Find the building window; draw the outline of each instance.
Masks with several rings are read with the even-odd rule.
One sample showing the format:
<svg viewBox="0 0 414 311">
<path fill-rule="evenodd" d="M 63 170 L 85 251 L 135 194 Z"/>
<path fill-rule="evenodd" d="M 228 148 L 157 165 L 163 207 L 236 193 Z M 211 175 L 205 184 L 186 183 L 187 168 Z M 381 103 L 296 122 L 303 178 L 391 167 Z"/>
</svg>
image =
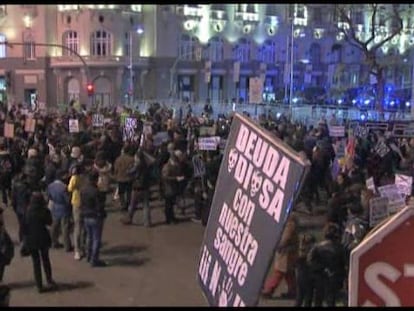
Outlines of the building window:
<svg viewBox="0 0 414 311">
<path fill-rule="evenodd" d="M 224 47 L 223 39 L 216 37 L 214 37 L 210 40 L 209 45 L 209 60 L 211 60 L 213 62 L 218 62 L 223 61 Z"/>
<path fill-rule="evenodd" d="M 23 54 L 24 59 L 29 60 L 34 59 L 36 58 L 35 49 L 35 41 L 32 35 L 28 35 L 24 37 Z"/>
<path fill-rule="evenodd" d="M 186 34 L 183 34 L 180 39 L 179 50 L 179 51 L 178 55 L 180 59 L 185 60 L 195 60 L 196 58 L 196 50 L 198 42 L 198 38 L 190 36 Z"/>
<path fill-rule="evenodd" d="M 250 42 L 245 38 L 241 38 L 238 43 L 233 49 L 233 59 L 236 61 L 240 61 L 241 63 L 245 63 L 250 61 Z"/>
<path fill-rule="evenodd" d="M 79 39 L 78 35 L 76 31 L 66 31 L 63 35 L 63 45 L 76 52 L 78 52 L 79 48 Z M 66 56 L 71 56 L 75 54 L 71 51 L 67 49 L 63 49 L 63 55 Z"/>
<path fill-rule="evenodd" d="M 316 43 L 312 43 L 310 47 L 310 61 L 313 65 L 317 65 L 320 64 L 321 56 L 321 49 L 320 45 Z"/>
<path fill-rule="evenodd" d="M 98 30 L 92 34 L 91 41 L 91 55 L 96 56 L 107 56 L 111 55 L 111 34 L 107 32 L 104 30 Z"/>
<path fill-rule="evenodd" d="M 276 45 L 274 41 L 268 40 L 262 45 L 262 46 L 258 48 L 258 53 L 257 53 L 259 61 L 268 64 L 272 64 L 276 62 Z"/>
<path fill-rule="evenodd" d="M 6 56 L 6 45 L 1 43 L 7 42 L 6 41 L 6 36 L 2 34 L 0 34 L 0 58 L 5 58 Z"/>
</svg>

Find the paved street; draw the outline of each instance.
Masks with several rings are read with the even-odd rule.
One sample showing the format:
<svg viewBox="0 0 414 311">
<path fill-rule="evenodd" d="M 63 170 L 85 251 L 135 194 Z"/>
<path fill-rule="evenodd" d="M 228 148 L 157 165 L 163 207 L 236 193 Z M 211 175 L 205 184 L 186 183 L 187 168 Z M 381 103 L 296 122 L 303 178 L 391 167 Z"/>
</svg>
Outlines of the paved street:
<svg viewBox="0 0 414 311">
<path fill-rule="evenodd" d="M 109 210 L 108 217 L 104 227 L 102 255 L 102 259 L 108 263 L 108 267 L 92 268 L 83 260 L 79 262 L 74 260 L 72 253 L 52 249 L 50 254 L 54 278 L 59 286 L 57 291 L 40 294 L 36 291 L 33 276 L 31 258 L 21 258 L 16 245 L 16 254 L 10 267 L 6 270 L 4 281 L 12 287 L 11 306 L 208 306 L 196 279 L 199 251 L 204 229 L 200 224 L 193 223 L 189 220 L 192 215 L 192 208 L 188 209 L 184 215 L 176 214 L 183 220 L 179 224 L 169 226 L 165 225 L 161 202 L 153 202 L 153 218 L 155 226 L 147 229 L 141 225 L 142 211 L 138 211 L 135 217 L 135 225 L 127 226 L 120 224 L 121 213 L 113 208 Z M 14 214 L 10 207 L 5 210 L 6 226 L 13 240 L 17 241 L 17 222 Z M 277 300 L 260 301 L 259 306 L 293 306 L 293 300 Z M 279 291 L 285 290 L 283 285 Z"/>
</svg>

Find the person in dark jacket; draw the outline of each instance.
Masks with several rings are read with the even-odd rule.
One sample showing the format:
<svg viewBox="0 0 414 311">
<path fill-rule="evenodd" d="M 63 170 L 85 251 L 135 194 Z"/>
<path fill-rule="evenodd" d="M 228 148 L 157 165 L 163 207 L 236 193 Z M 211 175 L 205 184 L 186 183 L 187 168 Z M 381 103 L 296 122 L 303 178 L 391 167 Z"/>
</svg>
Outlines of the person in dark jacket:
<svg viewBox="0 0 414 311">
<path fill-rule="evenodd" d="M 106 212 L 104 208 L 103 201 L 101 197 L 101 193 L 98 189 L 97 185 L 99 177 L 99 173 L 93 170 L 89 174 L 88 179 L 80 190 L 81 204 L 81 214 L 83 219 L 87 238 L 87 260 L 91 265 L 93 267 L 99 267 L 106 266 L 106 263 L 99 258 L 99 254 L 101 245 L 102 232 L 104 220 L 106 216 Z"/>
<path fill-rule="evenodd" d="M 312 294 L 311 290 L 310 281 L 311 274 L 309 265 L 307 261 L 307 257 L 310 251 L 314 245 L 316 241 L 315 237 L 311 234 L 307 234 L 302 235 L 299 241 L 299 248 L 298 257 L 296 265 L 296 293 L 295 306 L 299 307 L 303 306 L 305 301 L 307 301 L 307 304 L 310 305 L 312 298 Z"/>
<path fill-rule="evenodd" d="M 139 201 L 141 201 L 143 205 L 143 217 L 145 227 L 151 227 L 151 214 L 149 201 L 150 197 L 151 175 L 150 167 L 147 163 L 144 153 L 140 149 L 135 156 L 135 163 L 133 167 L 130 172 L 134 177 L 133 181 L 131 201 L 128 208 L 128 212 L 126 218 L 122 222 L 125 224 L 131 224 Z"/>
<path fill-rule="evenodd" d="M 340 229 L 338 225 L 333 223 L 326 223 L 324 230 L 324 240 L 318 243 L 311 249 L 307 259 L 310 267 L 311 275 L 311 286 L 314 291 L 314 306 L 322 307 L 322 302 L 325 300 L 327 307 L 334 307 L 345 278 L 345 273 L 346 257 L 344 248 L 341 243 Z M 310 307 L 310 300 L 306 298 L 305 306 Z"/>
<path fill-rule="evenodd" d="M 3 209 L 0 209 L 0 283 L 1 281 L 2 283 L 5 270 L 5 267 L 9 265 L 14 256 L 14 245 L 5 227 L 3 213 Z"/>
<path fill-rule="evenodd" d="M 57 286 L 52 277 L 52 270 L 49 255 L 49 250 L 51 246 L 51 238 L 47 226 L 52 225 L 52 218 L 51 213 L 49 210 L 41 192 L 33 192 L 28 210 L 25 217 L 25 228 L 24 233 L 26 246 L 29 249 L 33 265 L 34 276 L 39 294 Z M 47 287 L 43 287 L 41 267 L 40 261 L 42 261 L 43 268 L 48 286 Z"/>
<path fill-rule="evenodd" d="M 7 207 L 8 203 L 8 198 L 10 194 L 11 190 L 11 183 L 14 170 L 13 165 L 13 161 L 9 152 L 7 149 L 5 140 L 1 138 L 0 143 L 0 189 L 2 193 L 2 201 Z"/>
<path fill-rule="evenodd" d="M 182 176 L 178 176 L 180 175 L 177 157 L 172 153 L 167 163 L 163 166 L 162 171 L 162 175 L 161 179 L 163 188 L 163 193 L 165 201 L 165 216 L 167 224 L 176 223 L 177 219 L 175 218 L 174 207 L 178 191 L 178 182 L 182 181 L 185 178 Z"/>
<path fill-rule="evenodd" d="M 11 194 L 12 206 L 15 213 L 17 217 L 19 228 L 18 234 L 20 243 L 23 239 L 23 235 L 24 217 L 30 202 L 31 195 L 31 191 L 27 180 L 25 175 L 23 172 L 19 172 L 12 180 L 12 189 Z"/>
</svg>

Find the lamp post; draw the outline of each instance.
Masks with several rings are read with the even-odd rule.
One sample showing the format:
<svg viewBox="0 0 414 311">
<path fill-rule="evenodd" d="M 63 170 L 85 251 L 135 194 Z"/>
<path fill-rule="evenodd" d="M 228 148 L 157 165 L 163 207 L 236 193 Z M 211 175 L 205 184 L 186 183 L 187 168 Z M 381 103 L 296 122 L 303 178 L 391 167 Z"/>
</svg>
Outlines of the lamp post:
<svg viewBox="0 0 414 311">
<path fill-rule="evenodd" d="M 135 31 L 130 30 L 129 37 L 129 73 L 130 77 L 129 90 L 129 103 L 130 107 L 132 107 L 134 100 L 134 91 L 133 72 L 133 34 L 136 33 L 139 35 L 143 34 L 144 31 L 142 27 L 138 27 Z"/>
</svg>

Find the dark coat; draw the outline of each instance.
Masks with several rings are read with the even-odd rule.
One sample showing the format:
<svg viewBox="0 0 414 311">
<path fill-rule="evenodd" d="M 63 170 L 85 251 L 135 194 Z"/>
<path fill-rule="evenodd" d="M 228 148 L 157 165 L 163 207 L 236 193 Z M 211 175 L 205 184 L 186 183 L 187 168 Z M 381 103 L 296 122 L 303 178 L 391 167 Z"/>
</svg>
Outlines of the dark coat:
<svg viewBox="0 0 414 311">
<path fill-rule="evenodd" d="M 24 235 L 26 240 L 26 244 L 29 250 L 33 250 L 42 249 L 51 247 L 51 239 L 49 231 L 47 227 L 52 224 L 52 218 L 50 210 L 47 207 L 46 202 L 40 204 L 34 204 L 30 205 L 25 218 L 25 222 Z"/>
</svg>

